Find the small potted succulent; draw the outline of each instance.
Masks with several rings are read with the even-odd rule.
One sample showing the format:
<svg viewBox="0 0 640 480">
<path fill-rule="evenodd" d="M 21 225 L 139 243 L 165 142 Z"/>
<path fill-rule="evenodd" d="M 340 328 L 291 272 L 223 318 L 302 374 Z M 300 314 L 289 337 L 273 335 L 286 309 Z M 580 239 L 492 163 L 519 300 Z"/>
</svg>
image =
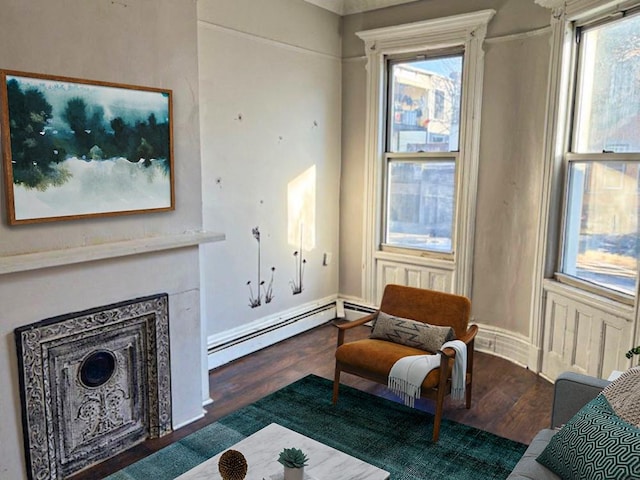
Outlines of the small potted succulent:
<svg viewBox="0 0 640 480">
<path fill-rule="evenodd" d="M 629 350 L 625 355 L 627 359 L 632 359 L 633 355 L 640 355 L 640 345 Z M 640 366 L 640 361 L 639 364 Z"/>
<path fill-rule="evenodd" d="M 278 460 L 284 467 L 284 480 L 302 480 L 304 476 L 304 468 L 307 464 L 308 458 L 300 449 L 291 447 L 293 448 L 285 448 L 280 452 Z"/>
</svg>

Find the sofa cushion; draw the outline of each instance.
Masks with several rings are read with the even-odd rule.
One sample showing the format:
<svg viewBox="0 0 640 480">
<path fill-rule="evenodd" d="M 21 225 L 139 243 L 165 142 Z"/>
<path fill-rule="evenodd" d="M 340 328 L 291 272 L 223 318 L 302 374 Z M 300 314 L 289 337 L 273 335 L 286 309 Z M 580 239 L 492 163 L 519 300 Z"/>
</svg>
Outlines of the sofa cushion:
<svg viewBox="0 0 640 480">
<path fill-rule="evenodd" d="M 640 428 L 640 367 L 635 367 L 626 371 L 619 377 L 605 388 L 602 393 L 606 398 L 614 411 L 620 418 L 633 425 Z"/>
<path fill-rule="evenodd" d="M 399 317 L 392 316 L 383 312 L 379 312 L 376 319 L 370 338 L 384 340 L 408 346 L 433 353 L 437 352 L 445 341 L 454 340 L 454 330 L 450 327 L 440 326 L 436 326 L 421 322 Z"/>
<path fill-rule="evenodd" d="M 601 394 L 587 404 L 554 435 L 547 446 L 536 460 L 566 480 L 589 480 L 593 479 L 626 480 L 633 478 L 640 478 L 640 430 L 617 416 L 604 395 Z"/>
<path fill-rule="evenodd" d="M 560 477 L 535 460 L 543 451 L 556 431 L 552 429 L 543 429 L 534 437 L 525 453 L 516 465 L 507 480 L 560 480 Z"/>
</svg>

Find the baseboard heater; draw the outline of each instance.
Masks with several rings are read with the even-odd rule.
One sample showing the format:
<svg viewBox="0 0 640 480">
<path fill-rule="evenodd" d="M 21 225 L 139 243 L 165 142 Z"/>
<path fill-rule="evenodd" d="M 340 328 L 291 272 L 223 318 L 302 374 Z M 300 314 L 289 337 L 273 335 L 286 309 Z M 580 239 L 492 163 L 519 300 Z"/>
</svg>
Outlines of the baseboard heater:
<svg viewBox="0 0 640 480">
<path fill-rule="evenodd" d="M 371 314 L 377 311 L 376 309 L 372 307 L 368 307 L 348 302 L 344 302 L 344 306 L 345 310 L 348 310 L 368 314 L 366 315 Z"/>
<path fill-rule="evenodd" d="M 209 346 L 207 351 L 209 355 L 262 336 L 286 326 L 290 325 L 310 317 L 336 308 L 335 301 L 327 304 L 283 320 L 256 331 L 235 338 L 226 342 L 217 345 Z"/>
</svg>

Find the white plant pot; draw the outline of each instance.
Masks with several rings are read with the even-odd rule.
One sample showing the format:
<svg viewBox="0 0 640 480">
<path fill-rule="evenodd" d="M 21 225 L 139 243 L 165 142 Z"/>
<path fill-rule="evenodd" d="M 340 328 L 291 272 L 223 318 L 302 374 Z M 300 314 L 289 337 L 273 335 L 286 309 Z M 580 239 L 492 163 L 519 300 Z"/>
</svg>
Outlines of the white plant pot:
<svg viewBox="0 0 640 480">
<path fill-rule="evenodd" d="M 304 474 L 304 467 L 302 468 L 294 468 L 284 467 L 284 480 L 303 480 Z"/>
</svg>

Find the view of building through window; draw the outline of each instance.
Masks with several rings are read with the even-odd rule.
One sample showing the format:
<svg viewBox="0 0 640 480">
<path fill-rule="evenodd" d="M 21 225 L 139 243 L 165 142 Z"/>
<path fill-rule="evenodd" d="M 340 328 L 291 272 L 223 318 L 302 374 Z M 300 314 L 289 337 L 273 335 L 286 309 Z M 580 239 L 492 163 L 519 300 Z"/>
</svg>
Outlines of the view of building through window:
<svg viewBox="0 0 640 480">
<path fill-rule="evenodd" d="M 420 60 L 391 63 L 391 87 L 389 107 L 391 115 L 389 126 L 388 152 L 446 152 L 458 150 L 462 60 L 462 54 L 459 55 Z"/>
<path fill-rule="evenodd" d="M 389 198 L 387 244 L 443 252 L 452 252 L 452 246 L 454 210 L 455 161 L 428 162 L 410 161 L 390 161 L 389 166 L 389 175 L 388 194 Z"/>
<path fill-rule="evenodd" d="M 387 194 L 385 243 L 389 245 L 441 252 L 452 252 L 455 203 L 455 187 L 456 153 L 459 147 L 459 129 L 463 54 L 458 54 L 427 59 L 419 58 L 414 60 L 389 63 L 389 74 L 387 154 Z"/>
<path fill-rule="evenodd" d="M 640 214 L 640 185 L 638 181 L 638 163 L 628 164 L 622 172 L 613 163 L 592 161 L 594 162 L 571 162 L 564 264 L 564 273 L 631 295 L 635 295 L 639 248 L 638 235 L 638 221 Z M 615 188 L 608 185 L 620 185 Z"/>
<path fill-rule="evenodd" d="M 636 15 L 591 27 L 585 27 L 579 34 L 579 59 L 573 127 L 572 153 L 568 156 L 568 188 L 562 269 L 563 273 L 630 295 L 635 295 L 640 251 L 639 233 L 640 207 L 639 167 L 640 163 L 640 16 Z M 638 153 L 637 157 L 628 154 Z"/>
</svg>

